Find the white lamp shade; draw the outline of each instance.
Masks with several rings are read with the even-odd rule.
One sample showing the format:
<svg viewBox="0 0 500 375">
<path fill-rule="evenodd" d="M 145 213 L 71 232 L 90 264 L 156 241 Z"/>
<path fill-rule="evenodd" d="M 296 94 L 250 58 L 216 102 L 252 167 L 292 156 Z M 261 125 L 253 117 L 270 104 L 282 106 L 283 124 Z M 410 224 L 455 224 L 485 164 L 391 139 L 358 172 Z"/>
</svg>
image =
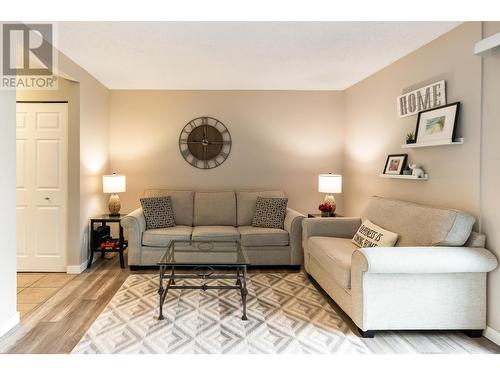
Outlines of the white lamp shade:
<svg viewBox="0 0 500 375">
<path fill-rule="evenodd" d="M 123 175 L 111 174 L 113 175 L 104 175 L 103 178 L 103 192 L 106 193 L 118 193 L 125 192 L 126 190 L 126 177 Z"/>
<path fill-rule="evenodd" d="M 322 193 L 342 193 L 342 175 L 326 174 L 320 174 L 318 180 L 318 191 Z"/>
</svg>

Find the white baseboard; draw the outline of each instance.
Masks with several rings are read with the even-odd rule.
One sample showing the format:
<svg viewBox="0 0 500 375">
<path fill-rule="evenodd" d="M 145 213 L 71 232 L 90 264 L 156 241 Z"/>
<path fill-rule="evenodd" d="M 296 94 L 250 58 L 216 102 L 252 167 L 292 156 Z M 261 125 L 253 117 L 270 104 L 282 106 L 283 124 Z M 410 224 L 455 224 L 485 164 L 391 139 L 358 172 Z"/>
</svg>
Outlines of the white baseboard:
<svg viewBox="0 0 500 375">
<path fill-rule="evenodd" d="M 66 273 L 69 274 L 79 274 L 86 270 L 88 267 L 88 261 L 86 261 L 78 265 L 70 265 L 66 266 Z M 96 256 L 95 256 L 92 263 L 93 264 L 100 258 Z"/>
<path fill-rule="evenodd" d="M 16 312 L 13 316 L 6 321 L 0 324 L 0 338 L 14 327 L 20 322 L 20 316 L 19 312 Z"/>
<path fill-rule="evenodd" d="M 483 336 L 498 345 L 500 345 L 500 332 L 499 332 L 488 326 L 484 332 L 483 331 Z"/>
<path fill-rule="evenodd" d="M 66 272 L 69 274 L 79 274 L 86 270 L 87 268 L 87 261 L 86 261 L 79 265 L 68 265 L 66 268 Z"/>
</svg>

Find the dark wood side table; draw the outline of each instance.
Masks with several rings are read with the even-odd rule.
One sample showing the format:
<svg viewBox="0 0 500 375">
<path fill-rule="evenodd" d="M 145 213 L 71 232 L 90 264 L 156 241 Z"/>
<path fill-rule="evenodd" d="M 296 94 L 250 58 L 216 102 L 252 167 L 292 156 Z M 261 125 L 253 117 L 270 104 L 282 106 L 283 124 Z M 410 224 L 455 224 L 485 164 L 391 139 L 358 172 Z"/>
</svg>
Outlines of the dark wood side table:
<svg viewBox="0 0 500 375">
<path fill-rule="evenodd" d="M 315 213 L 313 214 L 309 213 L 308 216 L 308 218 L 320 218 L 337 217 L 342 217 L 342 215 L 337 213 L 331 214 L 328 216 L 322 216 L 321 213 Z"/>
<path fill-rule="evenodd" d="M 95 251 L 101 253 L 101 259 L 105 254 L 107 252 L 118 252 L 120 259 L 120 264 L 121 268 L 125 268 L 123 251 L 127 248 L 127 241 L 124 240 L 123 228 L 120 224 L 120 220 L 127 215 L 112 216 L 108 214 L 103 215 L 90 218 L 90 232 L 89 236 L 90 252 L 90 258 L 88 264 L 88 268 L 90 268 L 92 264 Z M 101 226 L 107 225 L 107 223 L 118 223 L 119 229 L 119 237 L 118 239 L 119 243 L 118 248 L 113 250 L 103 249 L 99 245 L 93 235 L 95 224 L 103 225 Z"/>
</svg>

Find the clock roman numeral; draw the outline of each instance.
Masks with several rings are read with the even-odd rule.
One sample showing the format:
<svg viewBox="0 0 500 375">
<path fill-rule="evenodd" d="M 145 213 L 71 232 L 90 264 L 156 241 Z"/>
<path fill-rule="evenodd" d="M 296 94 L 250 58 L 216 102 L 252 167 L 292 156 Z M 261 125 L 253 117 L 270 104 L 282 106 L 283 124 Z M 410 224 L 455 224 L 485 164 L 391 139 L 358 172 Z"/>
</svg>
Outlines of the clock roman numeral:
<svg viewBox="0 0 500 375">
<path fill-rule="evenodd" d="M 196 123 L 193 121 L 195 120 L 191 121 L 185 126 L 185 128 L 184 132 L 186 132 L 188 134 L 194 129 L 197 127 Z"/>
<path fill-rule="evenodd" d="M 192 166 L 197 167 L 198 167 L 198 162 L 199 160 L 197 158 L 193 157 L 189 162 Z"/>
</svg>

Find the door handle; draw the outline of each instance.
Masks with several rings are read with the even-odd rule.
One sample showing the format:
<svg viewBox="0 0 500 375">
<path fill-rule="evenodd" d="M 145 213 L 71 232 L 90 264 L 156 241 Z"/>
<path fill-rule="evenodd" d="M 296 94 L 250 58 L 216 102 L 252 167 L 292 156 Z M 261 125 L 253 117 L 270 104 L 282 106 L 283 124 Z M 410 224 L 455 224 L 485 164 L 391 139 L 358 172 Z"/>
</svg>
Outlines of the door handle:
<svg viewBox="0 0 500 375">
<path fill-rule="evenodd" d="M 44 200 L 46 201 L 50 201 L 50 197 L 45 197 Z"/>
</svg>

